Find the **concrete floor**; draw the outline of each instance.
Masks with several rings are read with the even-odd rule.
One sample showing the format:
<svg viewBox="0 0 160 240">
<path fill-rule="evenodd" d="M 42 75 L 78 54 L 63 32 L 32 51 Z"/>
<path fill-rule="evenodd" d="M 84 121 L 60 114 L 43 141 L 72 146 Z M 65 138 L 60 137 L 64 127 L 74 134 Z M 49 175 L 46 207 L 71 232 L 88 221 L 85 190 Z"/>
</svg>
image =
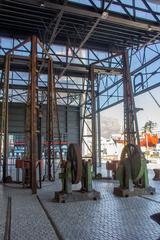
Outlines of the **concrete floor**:
<svg viewBox="0 0 160 240">
<path fill-rule="evenodd" d="M 152 186 L 156 186 L 157 194 L 153 196 L 122 198 L 115 197 L 112 193 L 113 189 L 115 183 L 102 180 L 98 181 L 94 181 L 94 188 L 101 192 L 101 200 L 59 204 L 52 201 L 55 191 L 60 189 L 60 185 L 58 182 L 54 183 L 44 183 L 44 187 L 38 191 L 38 194 L 43 206 L 48 213 L 51 219 L 48 218 L 36 196 L 31 195 L 31 191 L 28 189 L 20 189 L 0 186 L 0 240 L 4 238 L 5 220 L 7 205 L 7 197 L 11 195 L 12 201 L 11 224 L 11 240 L 44 240 L 56 239 L 75 240 L 99 240 L 103 239 L 108 240 L 112 239 L 121 240 L 144 240 L 152 240 L 160 239 L 160 226 L 149 217 L 151 215 L 160 211 L 160 182 L 151 182 Z M 150 177 L 152 177 L 152 172 L 150 172 Z"/>
</svg>

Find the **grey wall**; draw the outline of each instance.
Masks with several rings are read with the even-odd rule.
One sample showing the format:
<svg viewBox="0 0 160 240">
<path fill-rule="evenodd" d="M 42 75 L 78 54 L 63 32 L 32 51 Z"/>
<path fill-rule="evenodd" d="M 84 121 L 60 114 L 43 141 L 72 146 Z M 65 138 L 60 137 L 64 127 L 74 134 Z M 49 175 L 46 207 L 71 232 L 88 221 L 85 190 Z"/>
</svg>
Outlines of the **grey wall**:
<svg viewBox="0 0 160 240">
<path fill-rule="evenodd" d="M 70 106 L 67 108 L 64 106 L 58 106 L 59 119 L 60 127 L 61 134 L 68 132 L 68 141 L 71 142 L 75 143 L 79 143 L 80 135 L 80 116 L 79 109 L 78 107 Z M 25 104 L 17 103 L 13 103 L 9 104 L 9 132 L 12 133 L 21 133 L 25 132 L 25 115 L 26 109 Z M 45 134 L 46 130 L 46 106 L 44 106 L 43 109 L 42 128 L 42 133 Z M 0 105 L 0 125 L 1 123 L 1 103 Z"/>
</svg>

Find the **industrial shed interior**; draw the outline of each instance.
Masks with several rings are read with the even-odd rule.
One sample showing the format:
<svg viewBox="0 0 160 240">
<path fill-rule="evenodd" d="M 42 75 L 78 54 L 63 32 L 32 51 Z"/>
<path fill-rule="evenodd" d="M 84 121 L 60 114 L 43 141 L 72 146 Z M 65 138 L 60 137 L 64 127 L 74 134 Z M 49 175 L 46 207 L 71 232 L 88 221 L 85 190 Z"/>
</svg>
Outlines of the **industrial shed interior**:
<svg viewBox="0 0 160 240">
<path fill-rule="evenodd" d="M 0 0 L 0 239 L 9 240 L 54 240 L 96 240 L 106 239 L 125 240 L 155 240 L 160 238 L 160 166 L 150 169 L 148 166 L 151 160 L 147 158 L 149 143 L 147 139 L 147 151 L 143 151 L 139 126 L 138 112 L 142 110 L 141 105 L 135 101 L 136 97 L 143 98 L 143 94 L 148 92 L 159 107 L 160 105 L 151 91 L 160 86 L 160 5 L 159 0 L 27 0 Z M 108 155 L 104 156 L 101 141 L 105 126 L 102 122 L 101 113 L 118 105 L 122 105 L 123 113 L 123 137 L 115 142 L 121 141 L 122 147 L 119 155 L 114 158 Z"/>
</svg>

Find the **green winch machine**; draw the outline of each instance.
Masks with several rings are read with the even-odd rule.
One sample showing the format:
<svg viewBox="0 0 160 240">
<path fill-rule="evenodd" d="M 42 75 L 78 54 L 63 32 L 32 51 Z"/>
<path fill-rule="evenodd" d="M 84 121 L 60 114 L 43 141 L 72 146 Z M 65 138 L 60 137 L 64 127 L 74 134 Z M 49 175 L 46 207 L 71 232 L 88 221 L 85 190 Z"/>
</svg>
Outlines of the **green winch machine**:
<svg viewBox="0 0 160 240">
<path fill-rule="evenodd" d="M 156 191 L 153 187 L 149 186 L 148 176 L 148 172 L 146 162 L 146 160 L 143 154 L 138 146 L 133 144 L 127 144 L 123 149 L 121 155 L 121 159 L 116 174 L 116 179 L 119 180 L 120 185 L 119 186 L 114 188 L 114 194 L 120 196 L 125 197 L 137 195 L 152 194 Z"/>
<path fill-rule="evenodd" d="M 71 143 L 68 147 L 67 156 L 67 160 L 63 162 L 61 168 L 61 172 L 59 175 L 60 178 L 62 183 L 62 191 L 58 192 L 55 193 L 55 200 L 59 202 L 84 201 L 82 200 L 95 200 L 100 199 L 100 193 L 94 190 L 92 186 L 92 165 L 90 160 L 87 161 L 82 159 L 80 146 L 76 144 Z M 81 182 L 81 187 L 80 185 Z M 75 190 L 72 189 L 74 188 Z"/>
<path fill-rule="evenodd" d="M 119 187 L 114 187 L 114 194 L 120 196 L 125 196 L 125 197 L 133 195 L 153 194 L 156 190 L 150 186 L 149 186 L 147 166 L 147 162 L 141 150 L 140 144 L 140 140 L 138 126 L 137 116 L 137 112 L 143 108 L 136 108 L 133 94 L 132 83 L 130 73 L 130 68 L 129 63 L 128 52 L 124 50 L 123 59 L 122 57 L 123 65 L 123 84 L 124 106 L 124 141 L 125 145 L 122 151 L 119 166 L 116 172 L 116 179 L 119 180 Z"/>
</svg>

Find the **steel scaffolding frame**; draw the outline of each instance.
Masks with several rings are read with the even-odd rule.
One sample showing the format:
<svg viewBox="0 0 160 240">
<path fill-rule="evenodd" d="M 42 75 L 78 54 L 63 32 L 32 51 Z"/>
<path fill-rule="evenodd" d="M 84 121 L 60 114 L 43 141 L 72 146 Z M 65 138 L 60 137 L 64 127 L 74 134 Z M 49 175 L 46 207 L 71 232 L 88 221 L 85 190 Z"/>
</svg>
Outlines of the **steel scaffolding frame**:
<svg viewBox="0 0 160 240">
<path fill-rule="evenodd" d="M 8 175 L 8 163 L 7 165 L 8 157 L 8 108 L 9 98 L 13 99 L 12 93 L 13 92 L 9 93 L 10 85 L 9 86 L 10 77 L 10 72 L 11 62 L 14 57 L 14 52 L 19 48 L 25 45 L 26 43 L 31 42 L 31 49 L 29 63 L 29 73 L 26 88 L 28 88 L 25 101 L 27 110 L 26 123 L 26 132 L 27 160 L 29 160 L 31 169 L 30 173 L 31 177 L 31 184 L 32 192 L 34 195 L 37 191 L 37 176 L 36 169 L 38 164 L 39 167 L 39 162 L 41 159 L 41 130 L 39 125 L 40 111 L 40 107 L 43 102 L 41 104 L 39 97 L 39 81 L 38 70 L 39 70 L 37 49 L 39 45 L 47 55 L 47 59 L 44 60 L 47 62 L 48 74 L 48 88 L 46 92 L 47 96 L 47 124 L 48 128 L 47 132 L 48 148 L 48 179 L 51 180 L 52 179 L 51 172 L 51 167 L 55 168 L 54 167 L 54 152 L 53 148 L 54 146 L 55 128 L 58 133 L 58 139 L 60 146 L 60 162 L 62 162 L 61 140 L 59 124 L 56 93 L 54 76 L 53 71 L 53 61 L 49 54 L 35 35 L 25 41 L 21 42 L 15 47 L 7 52 L 5 55 L 4 70 L 2 80 L 1 82 L 2 86 L 1 122 L 0 141 L 0 156 L 1 162 L 3 159 L 3 183 L 6 183 Z M 23 99 L 24 99 L 19 92 L 18 96 Z M 56 173 L 53 171 L 53 175 Z"/>
<path fill-rule="evenodd" d="M 96 175 L 96 165 L 99 159 L 99 164 L 101 164 L 100 127 L 100 112 L 122 102 L 124 98 L 124 83 L 126 79 L 124 72 L 124 52 L 128 51 L 128 56 L 127 71 L 130 71 L 134 97 L 154 88 L 160 86 L 159 81 L 155 78 L 160 74 L 158 63 L 160 56 L 160 13 L 154 9 L 152 5 L 145 0 L 140 0 L 138 4 L 135 0 L 128 3 L 118 0 L 114 1 L 110 0 L 102 0 L 99 7 L 99 1 L 91 1 L 80 4 L 68 1 L 61 1 L 54 3 L 45 0 L 42 8 L 38 2 L 33 0 L 19 1 L 8 0 L 0 3 L 0 18 L 3 31 L 0 35 L 12 37 L 12 46 L 10 47 L 15 54 L 11 61 L 10 66 L 11 77 L 12 81 L 9 81 L 9 101 L 27 102 L 27 97 L 28 81 L 25 76 L 29 70 L 28 66 L 30 61 L 30 46 L 24 43 L 21 39 L 25 39 L 25 36 L 36 34 L 41 40 L 41 44 L 42 51 L 37 50 L 37 62 L 39 70 L 38 77 L 38 91 L 41 96 L 43 95 L 43 103 L 47 102 L 49 86 L 45 77 L 48 73 L 48 67 L 46 61 L 46 56 L 50 55 L 51 62 L 54 62 L 54 66 L 49 66 L 52 72 L 54 68 L 54 73 L 51 73 L 50 80 L 55 78 L 55 86 L 56 94 L 54 97 L 58 104 L 79 106 L 81 113 L 81 137 L 80 142 L 87 146 L 91 153 L 92 162 L 94 163 L 94 172 Z M 0 69 L 3 69 L 4 57 L 9 48 L 1 44 L 0 55 Z M 89 146 L 86 139 L 88 137 L 92 138 L 92 146 Z M 49 112 L 52 112 L 53 105 L 48 100 Z M 140 16 L 140 12 L 142 15 L 147 13 L 149 17 L 145 19 Z M 53 128 L 53 122 L 49 121 L 49 128 Z M 87 125 L 87 133 L 84 133 L 84 125 Z M 48 140 L 51 141 L 51 137 L 48 129 Z M 19 49 L 15 48 L 15 43 L 19 43 Z M 3 89 L 5 87 L 3 81 L 0 82 Z M 16 33 L 8 35 L 10 30 Z M 59 53 L 60 46 L 64 51 Z M 4 99 L 1 91 L 0 99 Z M 15 19 L 15 13 L 18 15 Z"/>
</svg>

